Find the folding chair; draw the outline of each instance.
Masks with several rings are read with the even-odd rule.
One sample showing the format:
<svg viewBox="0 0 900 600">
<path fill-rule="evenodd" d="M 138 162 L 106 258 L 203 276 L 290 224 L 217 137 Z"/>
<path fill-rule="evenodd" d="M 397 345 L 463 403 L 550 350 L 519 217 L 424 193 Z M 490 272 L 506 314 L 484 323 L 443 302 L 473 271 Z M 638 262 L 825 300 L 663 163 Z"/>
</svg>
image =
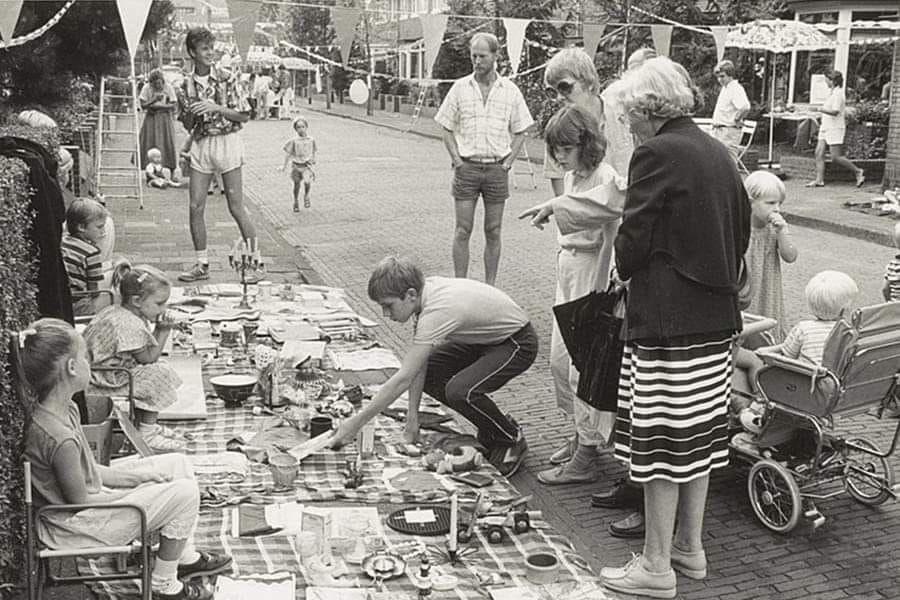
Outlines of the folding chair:
<svg viewBox="0 0 900 600">
<path fill-rule="evenodd" d="M 745 120 L 741 132 L 741 138 L 739 143 L 736 148 L 735 160 L 738 168 L 744 175 L 749 175 L 749 170 L 743 162 L 743 158 L 751 145 L 758 125 L 758 121 Z"/>
<path fill-rule="evenodd" d="M 105 290 L 75 291 L 71 292 L 73 303 L 78 299 L 83 298 L 92 298 L 100 296 L 108 296 L 110 306 L 114 301 L 113 291 L 104 289 Z M 75 317 L 75 324 L 86 324 L 92 319 L 94 315 L 81 315 Z"/>
<path fill-rule="evenodd" d="M 44 584 L 81 583 L 127 579 L 141 579 L 142 600 L 151 600 L 151 564 L 150 560 L 151 540 L 147 526 L 146 514 L 141 507 L 131 504 L 76 504 L 46 505 L 34 510 L 32 490 L 31 464 L 26 460 L 23 465 L 26 518 L 26 583 L 29 600 L 41 600 Z M 109 510 L 133 510 L 138 513 L 140 524 L 140 535 L 136 541 L 125 545 L 90 547 L 52 548 L 39 539 L 37 525 L 44 516 L 56 512 L 71 513 L 86 509 Z M 82 574 L 75 568 L 76 575 L 53 574 L 51 561 L 92 557 L 98 556 L 115 557 L 117 569 L 111 574 Z M 10 369 L 13 374 L 18 373 L 20 361 L 18 339 L 18 332 L 11 332 L 9 345 L 11 362 L 16 368 Z M 16 393 L 23 406 L 26 400 L 22 381 L 16 380 L 14 384 Z M 139 555 L 139 563 L 136 568 L 128 568 L 126 558 L 133 554 Z"/>
<path fill-rule="evenodd" d="M 26 570 L 28 600 L 42 600 L 44 584 L 48 583 L 52 585 L 128 579 L 141 579 L 141 600 L 151 600 L 151 540 L 147 527 L 147 518 L 143 508 L 133 504 L 70 504 L 42 506 L 35 511 L 33 503 L 31 483 L 31 464 L 26 460 L 24 467 L 25 500 L 26 512 Z M 135 510 L 140 517 L 140 537 L 131 544 L 115 546 L 52 548 L 41 542 L 37 533 L 37 523 L 45 516 L 51 513 L 72 513 L 87 509 L 98 510 Z M 100 556 L 115 557 L 117 569 L 113 573 L 95 574 L 82 574 L 75 568 L 76 575 L 54 574 L 51 569 L 53 560 L 85 558 Z M 134 554 L 139 556 L 139 563 L 131 567 L 127 565 L 127 557 Z"/>
</svg>

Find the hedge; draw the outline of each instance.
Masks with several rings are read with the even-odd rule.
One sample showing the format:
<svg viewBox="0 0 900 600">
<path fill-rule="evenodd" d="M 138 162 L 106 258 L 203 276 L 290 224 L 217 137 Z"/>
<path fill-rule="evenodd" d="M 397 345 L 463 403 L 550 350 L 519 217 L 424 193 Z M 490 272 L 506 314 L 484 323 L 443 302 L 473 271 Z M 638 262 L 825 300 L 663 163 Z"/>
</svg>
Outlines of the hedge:
<svg viewBox="0 0 900 600">
<path fill-rule="evenodd" d="M 3 284 L 0 288 L 0 433 L 0 544 L 0 597 L 10 597 L 24 574 L 22 551 L 24 547 L 24 505 L 22 463 L 26 409 L 19 401 L 15 393 L 8 360 L 9 345 L 7 332 L 22 329 L 37 317 L 36 283 L 37 266 L 34 260 L 35 255 L 27 235 L 32 219 L 29 200 L 28 167 L 21 161 L 0 156 L 0 280 Z M 0 128 L 0 135 L 19 135 L 47 143 L 53 143 L 46 133 L 38 130 L 12 132 L 7 128 Z"/>
</svg>

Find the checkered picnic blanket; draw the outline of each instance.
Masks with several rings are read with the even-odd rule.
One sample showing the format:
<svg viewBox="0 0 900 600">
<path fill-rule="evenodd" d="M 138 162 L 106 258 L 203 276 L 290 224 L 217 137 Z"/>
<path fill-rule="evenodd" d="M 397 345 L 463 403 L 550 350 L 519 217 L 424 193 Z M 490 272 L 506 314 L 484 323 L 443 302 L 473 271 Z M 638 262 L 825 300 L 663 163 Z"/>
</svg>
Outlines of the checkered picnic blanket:
<svg viewBox="0 0 900 600">
<path fill-rule="evenodd" d="M 349 460 L 356 460 L 355 444 L 338 451 L 327 450 L 308 457 L 301 462 L 294 490 L 277 491 L 267 465 L 252 464 L 249 474 L 239 476 L 197 475 L 201 489 L 210 487 L 236 503 L 250 501 L 268 503 L 297 501 L 303 504 L 331 503 L 376 505 L 383 518 L 404 505 L 435 503 L 447 504 L 450 492 L 457 491 L 462 506 L 470 506 L 478 492 L 468 486 L 443 478 L 439 489 L 412 492 L 396 490 L 386 482 L 385 469 L 422 470 L 421 459 L 407 457 L 392 451 L 393 443 L 402 439 L 402 423 L 380 416 L 376 421 L 376 455 L 362 461 L 363 481 L 357 489 L 347 489 L 341 471 Z M 476 581 L 475 572 L 500 573 L 504 587 L 528 584 L 525 578 L 525 557 L 537 549 L 551 549 L 561 561 L 560 583 L 575 585 L 595 580 L 587 563 L 577 555 L 568 539 L 554 533 L 545 522 L 537 521 L 533 530 L 520 535 L 507 528 L 508 539 L 502 544 L 489 544 L 481 531 L 476 529 L 474 539 L 467 545 L 475 550 L 461 565 L 442 565 L 438 570 L 458 576 L 459 584 L 453 591 L 433 593 L 434 598 L 483 598 L 486 594 Z M 304 598 L 308 584 L 295 538 L 290 536 L 243 538 L 232 536 L 233 505 L 222 506 L 201 508 L 195 538 L 197 547 L 232 555 L 234 575 L 287 571 L 297 573 L 297 598 Z M 208 401 L 208 418 L 204 421 L 179 423 L 176 427 L 194 437 L 187 445 L 187 454 L 223 453 L 229 440 L 259 428 L 266 418 L 254 416 L 248 407 L 227 408 L 212 396 Z M 98 597 L 119 600 L 139 597 L 138 580 L 92 583 L 91 589 Z M 413 541 L 444 547 L 446 536 L 418 537 L 395 532 L 385 525 L 386 548 L 409 545 Z M 518 492 L 490 464 L 481 468 L 494 478 L 494 484 L 481 490 L 494 499 L 515 498 Z M 206 360 L 203 366 L 204 385 L 210 392 L 209 377 L 226 372 L 245 372 L 249 367 L 230 367 L 223 358 Z M 391 598 L 415 597 L 416 590 L 412 580 L 405 575 L 384 583 Z M 79 568 L 97 572 L 107 571 L 114 568 L 110 560 L 81 561 Z M 347 565 L 358 586 L 372 586 L 371 582 L 358 566 Z M 440 556 L 432 555 L 434 562 L 440 564 Z"/>
<path fill-rule="evenodd" d="M 424 537 L 401 534 L 384 526 L 386 548 L 400 551 L 410 548 L 415 541 L 426 546 L 436 571 L 457 576 L 459 584 L 451 591 L 433 593 L 433 598 L 483 599 L 486 588 L 477 584 L 476 571 L 484 574 L 499 573 L 502 587 L 529 585 L 525 577 L 525 556 L 539 550 L 555 553 L 560 562 L 559 583 L 573 586 L 597 580 L 585 562 L 575 552 L 571 544 L 565 537 L 555 534 L 544 521 L 534 521 L 534 530 L 518 535 L 507 529 L 508 538 L 502 544 L 490 544 L 478 528 L 471 542 L 459 546 L 466 554 L 461 564 L 453 565 L 442 563 L 438 550 L 444 550 L 446 536 Z M 305 589 L 309 584 L 306 571 L 302 564 L 296 538 L 288 536 L 241 538 L 232 536 L 232 509 L 226 508 L 201 513 L 195 536 L 196 545 L 201 548 L 230 554 L 233 558 L 233 574 L 237 576 L 264 573 L 297 572 L 297 599 L 305 598 Z M 116 600 L 136 597 L 140 594 L 137 581 L 94 583 L 93 590 L 98 596 Z M 416 598 L 416 589 L 412 579 L 404 575 L 383 584 L 392 599 Z M 370 587 L 373 583 L 358 565 L 347 564 L 350 576 L 342 578 L 350 581 L 353 587 Z M 384 518 L 399 507 L 379 505 L 379 514 Z M 409 571 L 414 572 L 419 560 L 412 557 L 408 562 Z M 98 570 L 106 567 L 98 561 L 91 564 L 91 569 Z"/>
</svg>

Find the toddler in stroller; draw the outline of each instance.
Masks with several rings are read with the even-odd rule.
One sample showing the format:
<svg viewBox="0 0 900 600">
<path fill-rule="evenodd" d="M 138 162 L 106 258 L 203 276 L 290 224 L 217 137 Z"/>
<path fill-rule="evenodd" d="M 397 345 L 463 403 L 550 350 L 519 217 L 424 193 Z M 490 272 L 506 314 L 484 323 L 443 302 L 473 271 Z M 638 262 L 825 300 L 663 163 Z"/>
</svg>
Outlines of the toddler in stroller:
<svg viewBox="0 0 900 600">
<path fill-rule="evenodd" d="M 876 404 L 880 410 L 897 400 L 900 376 L 900 303 L 889 303 L 858 309 L 849 317 L 845 315 L 857 292 L 856 284 L 845 274 L 828 271 L 816 275 L 806 287 L 806 299 L 817 320 L 801 321 L 781 345 L 756 351 L 763 364 L 755 376 L 761 400 L 740 412 L 750 431 L 735 434 L 731 443 L 734 458 L 751 464 L 747 486 L 752 508 L 762 524 L 775 531 L 786 534 L 797 525 L 801 516 L 809 518 L 815 528 L 825 521 L 812 502 L 847 492 L 859 502 L 874 506 L 896 497 L 893 470 L 887 459 L 896 447 L 900 426 L 894 429 L 891 447 L 883 453 L 874 442 L 861 437 L 845 438 L 834 429 L 834 417 L 863 413 Z"/>
</svg>

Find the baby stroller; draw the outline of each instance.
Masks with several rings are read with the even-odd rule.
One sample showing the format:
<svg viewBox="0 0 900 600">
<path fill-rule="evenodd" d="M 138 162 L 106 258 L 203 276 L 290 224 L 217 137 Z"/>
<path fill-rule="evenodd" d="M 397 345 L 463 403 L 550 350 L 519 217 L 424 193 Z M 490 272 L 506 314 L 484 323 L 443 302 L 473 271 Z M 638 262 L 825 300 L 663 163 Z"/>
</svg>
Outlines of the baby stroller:
<svg viewBox="0 0 900 600">
<path fill-rule="evenodd" d="M 900 303 L 885 303 L 856 310 L 849 319 L 839 321 L 826 342 L 822 366 L 788 358 L 766 348 L 756 351 L 766 364 L 757 375 L 757 384 L 767 407 L 757 445 L 738 444 L 736 435 L 731 444 L 732 457 L 751 464 L 747 482 L 750 503 L 758 519 L 768 528 L 779 533 L 791 532 L 805 516 L 815 529 L 825 521 L 812 502 L 846 493 L 863 504 L 877 506 L 897 497 L 900 486 L 895 487 L 893 469 L 887 458 L 894 453 L 900 433 L 900 420 L 894 431 L 889 449 L 883 453 L 875 442 L 860 436 L 844 438 L 833 429 L 834 416 L 847 416 L 874 411 L 877 416 L 900 401 Z M 790 455 L 766 450 L 797 436 L 808 440 L 804 451 Z"/>
</svg>

